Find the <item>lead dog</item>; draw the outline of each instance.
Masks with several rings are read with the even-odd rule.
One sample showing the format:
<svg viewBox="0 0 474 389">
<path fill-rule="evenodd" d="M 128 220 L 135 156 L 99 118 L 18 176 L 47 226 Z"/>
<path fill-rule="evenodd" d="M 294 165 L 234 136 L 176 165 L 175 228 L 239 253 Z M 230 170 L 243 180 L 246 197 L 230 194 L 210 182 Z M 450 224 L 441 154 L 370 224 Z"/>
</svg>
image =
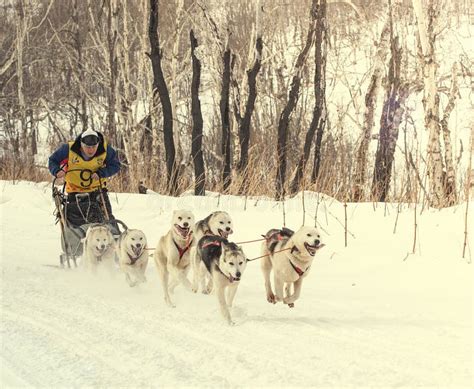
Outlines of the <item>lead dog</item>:
<svg viewBox="0 0 474 389">
<path fill-rule="evenodd" d="M 131 288 L 140 283 L 146 282 L 145 273 L 148 261 L 148 251 L 146 250 L 147 242 L 145 235 L 141 230 L 133 229 L 128 229 L 120 235 L 118 242 L 118 250 L 119 264 L 122 271 L 124 272 L 126 280 Z"/>
<path fill-rule="evenodd" d="M 295 302 L 300 296 L 303 280 L 308 274 L 315 255 L 318 250 L 324 246 L 321 242 L 321 237 L 319 232 L 316 228 L 304 226 L 294 233 L 290 230 L 286 229 L 279 230 L 275 229 L 268 231 L 264 237 L 266 239 L 262 246 L 262 256 L 261 267 L 264 275 L 267 301 L 274 304 L 279 300 L 293 308 Z M 273 293 L 270 277 L 272 269 L 274 273 L 274 283 L 275 293 Z M 291 286 L 293 286 L 293 294 L 291 294 Z"/>
<path fill-rule="evenodd" d="M 233 223 L 229 213 L 222 211 L 216 211 L 207 216 L 206 218 L 197 222 L 194 229 L 195 239 L 197 243 L 203 236 L 208 235 L 218 236 L 227 239 L 229 235 L 233 233 Z M 192 288 L 193 292 L 197 292 L 200 284 L 203 293 L 209 293 L 205 286 L 208 281 L 207 273 L 200 271 L 200 261 L 196 254 L 196 248 L 192 248 L 191 253 L 191 259 L 193 271 L 193 281 Z"/>
<path fill-rule="evenodd" d="M 242 274 L 246 268 L 247 260 L 241 248 L 234 243 L 228 242 L 227 239 L 217 236 L 204 236 L 198 243 L 196 251 L 197 256 L 200 262 L 200 268 L 208 273 L 210 277 L 210 289 L 208 285 L 208 290 L 212 289 L 212 284 L 214 284 L 221 314 L 230 326 L 234 324 L 231 317 L 229 309 L 232 305 Z"/>
<path fill-rule="evenodd" d="M 83 257 L 84 268 L 96 274 L 99 265 L 106 267 L 111 275 L 114 269 L 115 249 L 115 241 L 111 232 L 105 224 L 91 224 L 87 230 L 86 235 L 83 241 L 84 244 Z"/>
<path fill-rule="evenodd" d="M 171 227 L 167 234 L 161 237 L 156 248 L 154 255 L 154 259 L 161 279 L 165 301 L 168 306 L 173 307 L 175 306 L 171 300 L 169 292 L 173 291 L 174 287 L 181 283 L 188 289 L 191 290 L 191 284 L 187 277 L 190 267 L 190 249 L 194 242 L 193 236 L 194 216 L 192 212 L 185 210 L 179 210 L 173 212 Z M 173 277 L 168 284 L 169 276 Z"/>
</svg>

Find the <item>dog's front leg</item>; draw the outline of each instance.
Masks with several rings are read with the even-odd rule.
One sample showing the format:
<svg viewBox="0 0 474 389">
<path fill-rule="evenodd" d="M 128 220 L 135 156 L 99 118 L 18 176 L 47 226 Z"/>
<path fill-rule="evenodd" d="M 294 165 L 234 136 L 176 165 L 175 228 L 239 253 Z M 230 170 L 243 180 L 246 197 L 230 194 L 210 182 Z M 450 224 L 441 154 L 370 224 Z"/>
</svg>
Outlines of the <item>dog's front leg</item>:
<svg viewBox="0 0 474 389">
<path fill-rule="evenodd" d="M 278 277 L 275 271 L 274 275 L 275 295 L 275 302 L 282 301 L 283 301 L 284 297 L 283 293 L 284 289 L 284 282 L 280 279 Z"/>
<path fill-rule="evenodd" d="M 192 290 L 192 292 L 197 293 L 198 289 L 199 275 L 199 269 L 197 261 L 197 248 L 198 247 L 194 246 L 190 248 L 190 260 L 193 273 Z"/>
<path fill-rule="evenodd" d="M 238 285 L 238 283 L 232 283 L 227 289 L 227 305 L 230 309 L 232 307 L 234 298 L 237 291 Z"/>
<path fill-rule="evenodd" d="M 225 294 L 225 289 L 222 285 L 218 284 L 216 288 L 216 294 L 218 299 L 220 311 L 222 315 L 226 321 L 229 325 L 233 325 L 234 323 L 231 318 L 230 312 L 226 303 Z"/>
<path fill-rule="evenodd" d="M 208 279 L 207 285 L 203 289 L 203 293 L 205 294 L 209 294 L 212 292 L 213 286 L 213 280 L 212 275 L 210 278 L 208 275 L 207 269 L 206 269 L 204 274 L 206 275 L 203 277 L 204 283 L 207 277 Z"/>
<path fill-rule="evenodd" d="M 160 275 L 162 280 L 162 284 L 164 297 L 165 303 L 170 307 L 174 308 L 175 304 L 172 302 L 169 294 L 168 277 L 169 274 L 166 268 L 161 268 L 160 271 Z"/>
<path fill-rule="evenodd" d="M 299 298 L 301 291 L 302 286 L 302 282 L 303 278 L 301 277 L 296 281 L 294 283 L 294 293 L 291 295 L 287 297 L 283 300 L 284 303 L 290 305 L 290 307 L 293 307 L 294 306 L 294 302 Z"/>
<path fill-rule="evenodd" d="M 274 304 L 274 303 L 276 303 L 274 292 L 273 294 L 270 278 L 270 274 L 272 269 L 271 259 L 267 257 L 263 257 L 261 263 L 261 267 L 264 277 L 267 300 L 267 301 Z M 268 255 L 266 251 L 264 255 Z"/>
</svg>

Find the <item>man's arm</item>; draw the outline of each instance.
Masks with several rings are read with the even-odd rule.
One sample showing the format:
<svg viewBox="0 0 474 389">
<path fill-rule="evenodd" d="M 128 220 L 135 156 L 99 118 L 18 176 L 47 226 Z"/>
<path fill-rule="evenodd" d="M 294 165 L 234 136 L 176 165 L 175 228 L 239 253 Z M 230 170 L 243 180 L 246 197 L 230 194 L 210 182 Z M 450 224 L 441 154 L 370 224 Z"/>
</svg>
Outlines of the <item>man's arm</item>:
<svg viewBox="0 0 474 389">
<path fill-rule="evenodd" d="M 64 164 L 65 160 L 67 162 L 69 152 L 69 148 L 68 144 L 63 144 L 49 157 L 48 162 L 48 168 L 50 172 L 53 176 L 56 176 L 57 174 L 61 169 L 61 164 Z"/>
<path fill-rule="evenodd" d="M 109 145 L 107 145 L 107 154 L 105 162 L 105 167 L 100 168 L 97 172 L 100 177 L 103 178 L 111 177 L 112 176 L 119 172 L 121 166 L 119 161 L 118 158 L 117 152 Z"/>
</svg>

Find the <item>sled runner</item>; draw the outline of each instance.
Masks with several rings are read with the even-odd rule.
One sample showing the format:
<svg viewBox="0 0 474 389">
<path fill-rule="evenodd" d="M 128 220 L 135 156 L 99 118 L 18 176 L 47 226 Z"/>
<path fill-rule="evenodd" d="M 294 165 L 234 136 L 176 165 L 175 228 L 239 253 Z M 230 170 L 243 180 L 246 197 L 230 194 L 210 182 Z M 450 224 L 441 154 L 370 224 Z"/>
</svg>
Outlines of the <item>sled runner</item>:
<svg viewBox="0 0 474 389">
<path fill-rule="evenodd" d="M 104 192 L 106 196 L 106 189 L 101 188 L 97 191 L 80 193 L 65 193 L 65 183 L 60 190 L 56 185 L 57 178 L 54 178 L 52 185 L 52 196 L 55 203 L 57 222 L 60 226 L 61 234 L 61 242 L 62 252 L 60 255 L 60 266 L 71 268 L 71 261 L 77 268 L 77 258 L 81 256 L 83 252 L 83 240 L 90 225 L 98 223 L 106 224 L 117 240 L 122 231 L 119 229 L 126 230 L 127 226 L 119 220 L 109 216 L 112 213 L 104 199 Z M 84 172 L 92 174 L 91 170 Z"/>
</svg>

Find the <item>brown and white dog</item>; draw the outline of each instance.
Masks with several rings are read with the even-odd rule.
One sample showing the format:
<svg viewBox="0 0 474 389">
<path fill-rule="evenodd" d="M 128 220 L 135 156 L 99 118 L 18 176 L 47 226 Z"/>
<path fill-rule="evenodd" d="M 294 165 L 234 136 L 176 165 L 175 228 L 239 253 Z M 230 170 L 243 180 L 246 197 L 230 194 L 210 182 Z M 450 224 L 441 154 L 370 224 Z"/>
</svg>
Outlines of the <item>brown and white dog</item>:
<svg viewBox="0 0 474 389">
<path fill-rule="evenodd" d="M 285 228 L 281 230 L 273 229 L 267 232 L 265 236 L 266 240 L 262 246 L 262 253 L 261 268 L 264 276 L 267 301 L 274 304 L 279 301 L 283 301 L 283 303 L 293 307 L 295 302 L 300 296 L 302 284 L 304 279 L 308 274 L 316 253 L 320 249 L 325 245 L 321 243 L 321 236 L 318 230 L 313 227 L 304 226 L 294 233 L 290 230 Z M 274 274 L 274 283 L 275 293 L 273 293 L 270 277 L 272 269 Z M 293 292 L 291 295 L 291 286 L 293 286 Z"/>
<path fill-rule="evenodd" d="M 145 235 L 141 230 L 133 229 L 128 229 L 122 233 L 118 241 L 118 250 L 119 264 L 121 269 L 124 273 L 129 286 L 133 287 L 140 283 L 146 282 L 145 272 L 148 262 L 147 240 Z"/>
<path fill-rule="evenodd" d="M 194 216 L 191 211 L 183 210 L 178 210 L 173 212 L 171 227 L 167 234 L 161 237 L 159 241 L 154 254 L 154 258 L 160 277 L 163 289 L 164 297 L 166 304 L 171 307 L 175 306 L 170 297 L 170 294 L 179 283 L 183 284 L 188 290 L 191 290 L 191 284 L 187 277 L 190 267 L 190 255 L 191 247 L 196 243 L 193 235 L 194 221 Z M 168 279 L 171 275 L 171 280 Z"/>
</svg>

